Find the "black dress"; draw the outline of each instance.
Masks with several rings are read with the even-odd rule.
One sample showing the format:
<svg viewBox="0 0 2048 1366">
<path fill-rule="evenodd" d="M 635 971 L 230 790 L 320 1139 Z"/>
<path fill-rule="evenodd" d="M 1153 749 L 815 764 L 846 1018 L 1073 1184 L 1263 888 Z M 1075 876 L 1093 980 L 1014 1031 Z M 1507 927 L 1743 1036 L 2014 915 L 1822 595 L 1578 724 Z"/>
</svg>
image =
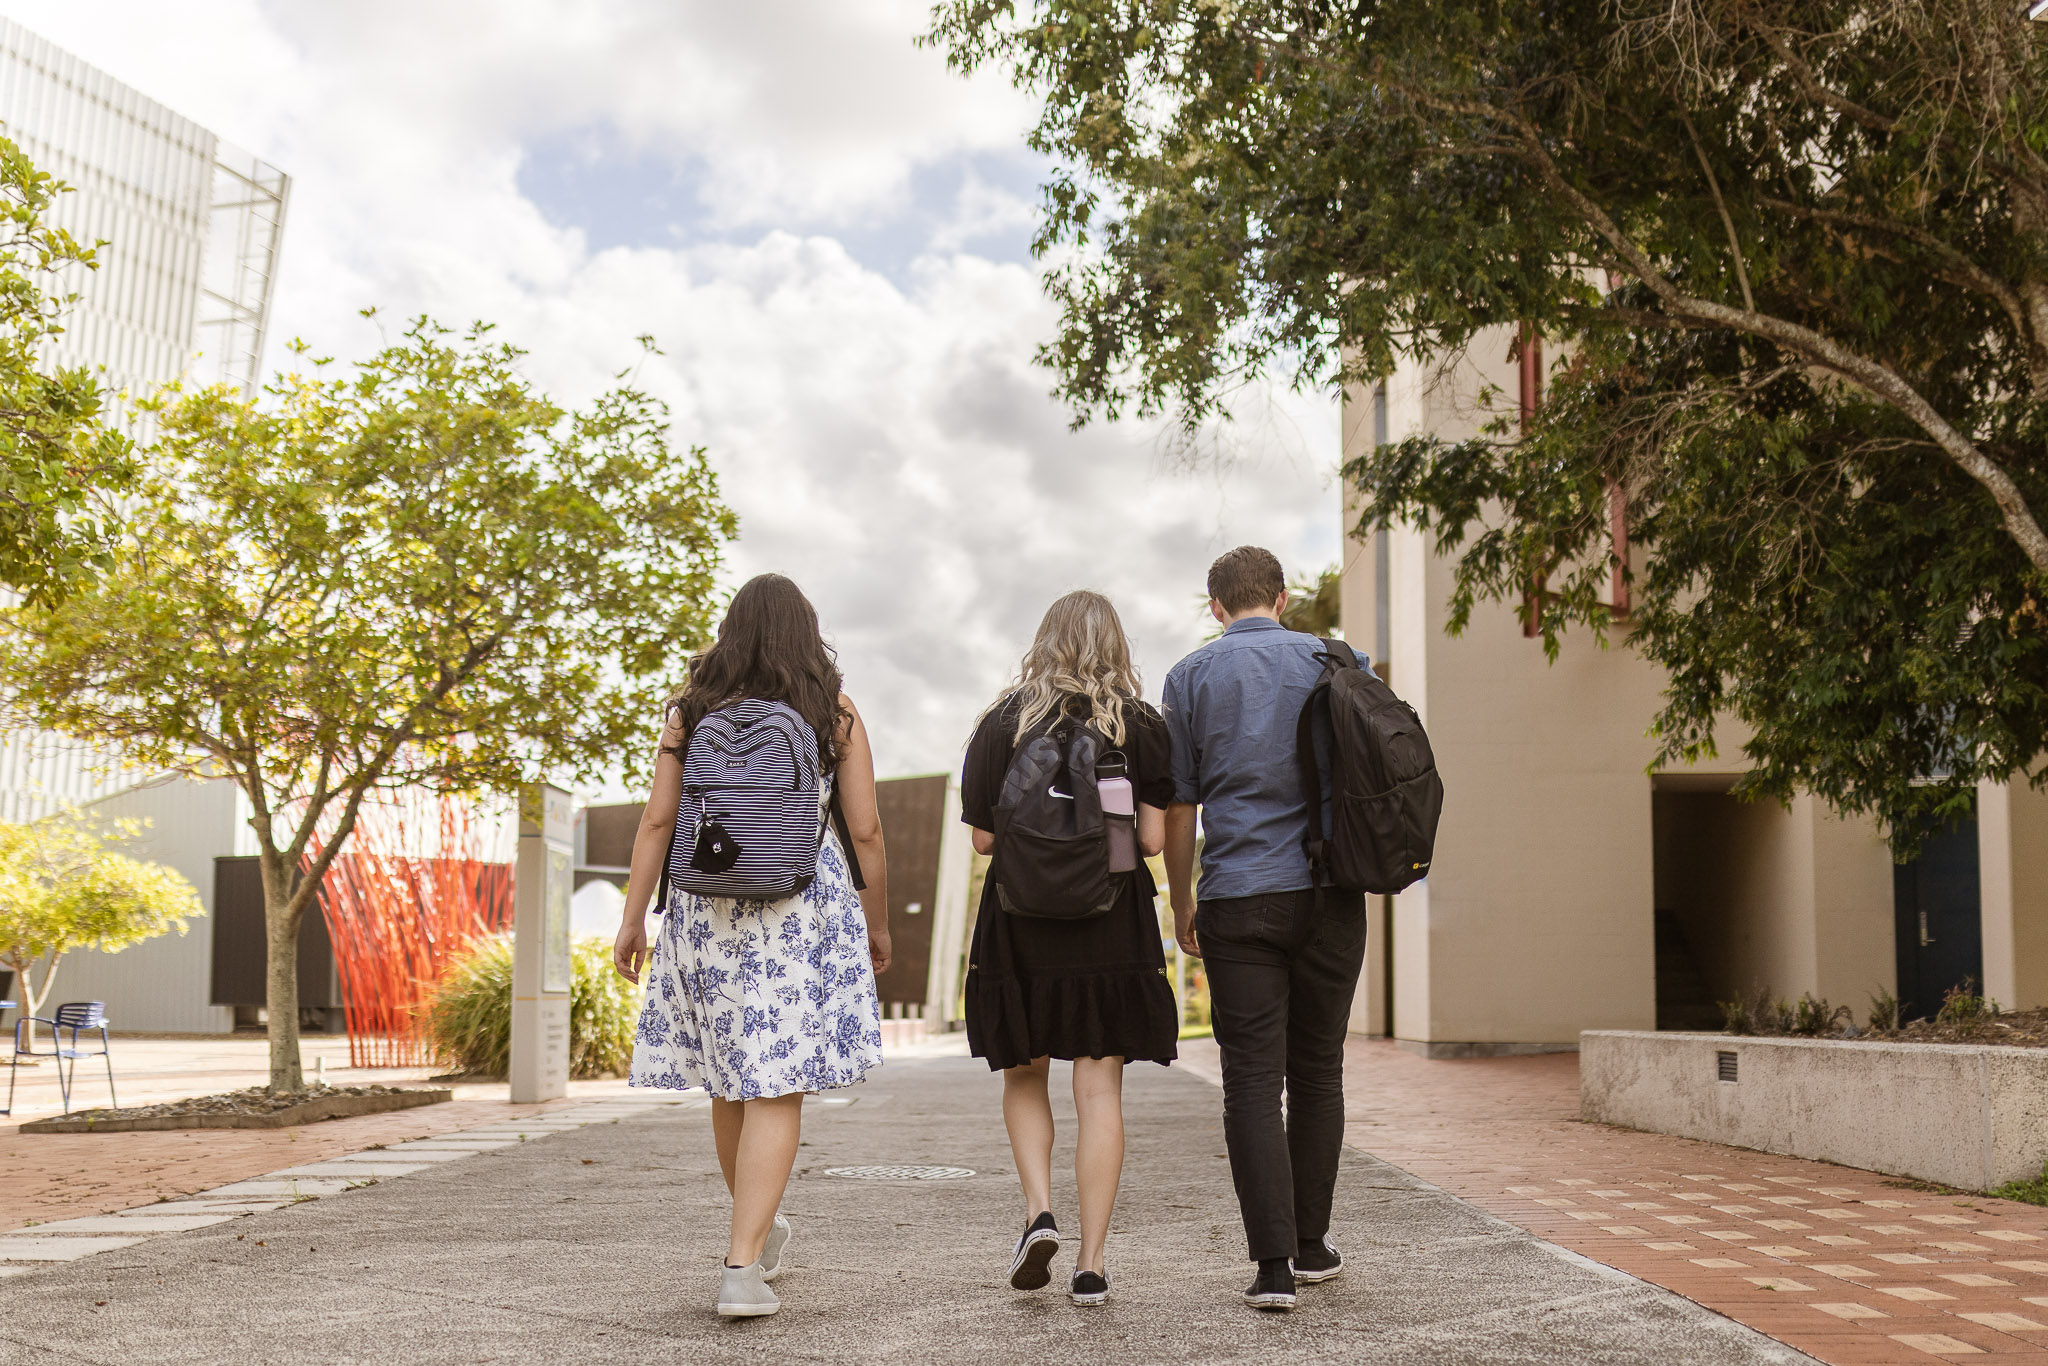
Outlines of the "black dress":
<svg viewBox="0 0 2048 1366">
<path fill-rule="evenodd" d="M 1155 904 L 1157 886 L 1142 859 L 1109 912 L 1087 919 L 1059 920 L 1013 915 L 1002 910 L 994 894 L 1000 866 L 991 866 L 984 887 L 970 951 L 965 996 L 970 1051 L 1000 1071 L 1046 1056 L 1062 1059 L 1117 1057 L 1168 1064 L 1177 1056 L 1178 1010 L 1167 974 Z M 1015 745 L 1017 702 L 1013 699 L 984 717 L 967 749 L 962 785 L 963 819 L 973 827 L 993 832 L 995 807 Z M 1125 753 L 1137 803 L 1163 808 L 1172 800 L 1168 734 L 1159 713 L 1141 701 L 1125 703 Z"/>
</svg>

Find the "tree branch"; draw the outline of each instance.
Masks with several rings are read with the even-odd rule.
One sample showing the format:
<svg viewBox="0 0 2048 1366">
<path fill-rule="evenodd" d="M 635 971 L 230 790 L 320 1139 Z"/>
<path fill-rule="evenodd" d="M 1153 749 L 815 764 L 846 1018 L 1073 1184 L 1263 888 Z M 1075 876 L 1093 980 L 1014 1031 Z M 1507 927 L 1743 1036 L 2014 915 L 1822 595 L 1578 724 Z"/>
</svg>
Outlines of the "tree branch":
<svg viewBox="0 0 2048 1366">
<path fill-rule="evenodd" d="M 1746 310 L 1755 312 L 1755 304 L 1740 244 L 1730 212 L 1726 204 L 1702 142 L 1688 113 L 1680 106 L 1679 116 L 1689 136 L 1725 230 L 1729 243 L 1735 271 Z"/>
</svg>

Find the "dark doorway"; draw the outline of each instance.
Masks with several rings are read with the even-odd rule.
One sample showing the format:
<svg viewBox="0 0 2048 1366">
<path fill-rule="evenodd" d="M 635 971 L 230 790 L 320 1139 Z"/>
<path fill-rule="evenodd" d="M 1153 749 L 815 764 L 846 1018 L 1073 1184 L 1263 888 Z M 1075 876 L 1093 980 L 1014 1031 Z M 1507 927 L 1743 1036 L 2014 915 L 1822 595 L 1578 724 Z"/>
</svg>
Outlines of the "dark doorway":
<svg viewBox="0 0 2048 1366">
<path fill-rule="evenodd" d="M 1929 836 L 1914 860 L 1894 867 L 1897 972 L 1901 1020 L 1929 1017 L 1938 1011 L 1947 992 L 1971 979 L 1982 984 L 1980 877 L 1976 816 L 1972 814 L 1959 818 Z"/>
<path fill-rule="evenodd" d="M 896 1010 L 914 1014 L 921 1010 L 928 992 L 928 977 L 941 845 L 949 814 L 947 809 L 948 775 L 941 774 L 881 781 L 876 784 L 876 801 L 884 833 L 890 900 L 888 916 L 893 952 L 892 964 L 877 981 L 877 991 L 885 1012 Z"/>
</svg>

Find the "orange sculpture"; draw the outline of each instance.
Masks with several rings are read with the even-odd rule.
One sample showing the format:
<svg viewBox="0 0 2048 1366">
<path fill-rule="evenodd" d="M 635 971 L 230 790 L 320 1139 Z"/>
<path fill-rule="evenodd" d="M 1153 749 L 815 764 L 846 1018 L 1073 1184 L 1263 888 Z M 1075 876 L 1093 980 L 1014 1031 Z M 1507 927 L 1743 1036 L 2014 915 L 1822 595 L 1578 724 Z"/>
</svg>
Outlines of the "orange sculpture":
<svg viewBox="0 0 2048 1366">
<path fill-rule="evenodd" d="M 351 1067 L 414 1067 L 433 1062 L 433 1049 L 425 1028 L 424 1009 L 456 958 L 477 939 L 509 930 L 512 916 L 512 866 L 493 857 L 499 824 L 469 801 L 452 795 L 401 798 L 363 809 L 345 850 L 333 861 L 317 897 L 330 937 L 345 1004 Z M 306 852 L 307 864 L 319 856 L 317 845 Z"/>
</svg>

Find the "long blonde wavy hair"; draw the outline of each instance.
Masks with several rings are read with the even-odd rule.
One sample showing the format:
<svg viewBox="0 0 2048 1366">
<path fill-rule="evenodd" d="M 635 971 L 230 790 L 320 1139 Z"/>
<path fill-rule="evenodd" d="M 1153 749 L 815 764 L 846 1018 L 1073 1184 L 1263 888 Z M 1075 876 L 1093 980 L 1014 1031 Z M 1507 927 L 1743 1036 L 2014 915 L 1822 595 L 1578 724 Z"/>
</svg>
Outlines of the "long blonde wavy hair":
<svg viewBox="0 0 2048 1366">
<path fill-rule="evenodd" d="M 1022 659 L 1017 680 L 997 703 L 998 708 L 1014 696 L 1020 700 L 1016 740 L 1059 710 L 1072 697 L 1086 698 L 1095 728 L 1114 746 L 1125 743 L 1124 703 L 1140 696 L 1141 683 L 1131 663 L 1128 642 L 1113 604 L 1102 593 L 1078 589 L 1058 599 L 1047 609 L 1032 643 Z"/>
</svg>

